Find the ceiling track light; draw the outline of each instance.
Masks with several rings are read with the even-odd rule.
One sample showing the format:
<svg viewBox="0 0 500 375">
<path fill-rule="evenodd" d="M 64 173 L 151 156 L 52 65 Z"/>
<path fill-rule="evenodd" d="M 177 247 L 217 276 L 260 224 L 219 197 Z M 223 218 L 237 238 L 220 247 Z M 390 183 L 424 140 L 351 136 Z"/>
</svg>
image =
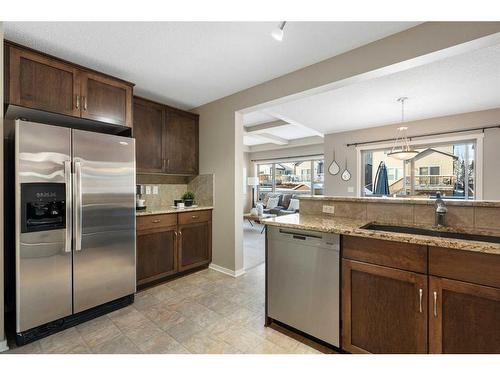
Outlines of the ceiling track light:
<svg viewBox="0 0 500 375">
<path fill-rule="evenodd" d="M 287 21 L 282 21 L 279 26 L 279 27 L 275 29 L 271 32 L 271 36 L 276 40 L 280 42 L 283 40 L 284 32 L 283 30 L 285 26 L 286 22 Z"/>
</svg>

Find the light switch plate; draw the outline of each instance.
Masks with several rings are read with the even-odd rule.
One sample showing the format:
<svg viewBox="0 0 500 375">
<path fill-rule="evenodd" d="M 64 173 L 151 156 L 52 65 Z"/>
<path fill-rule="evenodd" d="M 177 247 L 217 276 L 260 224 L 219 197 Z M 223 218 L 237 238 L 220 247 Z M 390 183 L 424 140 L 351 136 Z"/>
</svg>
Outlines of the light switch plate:
<svg viewBox="0 0 500 375">
<path fill-rule="evenodd" d="M 155 185 L 153 187 L 153 194 L 156 195 L 158 194 L 158 187 L 159 186 Z"/>
<path fill-rule="evenodd" d="M 151 194 L 151 186 L 147 185 L 146 186 L 146 195 Z"/>
<path fill-rule="evenodd" d="M 348 191 L 349 193 L 353 193 L 354 191 L 354 187 L 352 186 L 348 186 Z"/>
<path fill-rule="evenodd" d="M 333 214 L 331 215 L 333 215 L 335 210 L 335 206 L 323 205 L 323 213 Z"/>
</svg>

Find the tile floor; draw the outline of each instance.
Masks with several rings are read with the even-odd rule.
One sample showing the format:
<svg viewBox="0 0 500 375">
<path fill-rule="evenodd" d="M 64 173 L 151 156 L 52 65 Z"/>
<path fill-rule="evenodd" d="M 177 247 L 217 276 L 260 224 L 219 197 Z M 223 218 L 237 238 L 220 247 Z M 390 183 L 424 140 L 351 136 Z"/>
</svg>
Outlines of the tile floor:
<svg viewBox="0 0 500 375">
<path fill-rule="evenodd" d="M 245 270 L 249 270 L 265 262 L 265 233 L 261 233 L 263 225 L 255 223 L 250 224 L 248 220 L 244 220 L 243 226 L 244 240 L 243 246 L 244 248 L 244 266 Z"/>
<path fill-rule="evenodd" d="M 206 353 L 223 354 L 228 353 L 248 353 L 311 354 L 331 351 L 308 340 L 302 338 L 279 327 L 275 329 L 264 327 L 264 265 L 262 264 L 236 279 L 208 269 L 169 282 L 138 293 L 134 304 L 123 309 L 119 310 L 19 348 L 13 349 L 6 353 L 193 353 L 199 354 Z"/>
</svg>

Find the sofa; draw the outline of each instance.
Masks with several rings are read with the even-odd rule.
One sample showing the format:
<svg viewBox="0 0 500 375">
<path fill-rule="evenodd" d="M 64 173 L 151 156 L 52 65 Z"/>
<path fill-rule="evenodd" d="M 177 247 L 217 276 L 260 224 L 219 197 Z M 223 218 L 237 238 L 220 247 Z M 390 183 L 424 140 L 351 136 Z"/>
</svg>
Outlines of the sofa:
<svg viewBox="0 0 500 375">
<path fill-rule="evenodd" d="M 262 200 L 258 201 L 257 204 L 263 204 L 265 214 L 272 214 L 280 216 L 297 213 L 299 212 L 298 201 L 298 195 L 285 193 L 286 194 L 276 193 L 267 193 L 263 195 Z M 276 198 L 278 198 L 277 202 L 277 206 L 270 208 L 269 205 L 269 200 L 273 198 L 276 202 Z"/>
</svg>

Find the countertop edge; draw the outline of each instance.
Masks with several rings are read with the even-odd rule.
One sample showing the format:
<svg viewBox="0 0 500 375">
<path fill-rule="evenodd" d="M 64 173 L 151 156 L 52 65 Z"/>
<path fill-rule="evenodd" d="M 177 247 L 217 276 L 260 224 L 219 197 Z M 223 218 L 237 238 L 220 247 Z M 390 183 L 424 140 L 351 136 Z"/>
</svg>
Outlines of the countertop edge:
<svg viewBox="0 0 500 375">
<path fill-rule="evenodd" d="M 136 217 L 155 215 L 166 214 L 171 214 L 189 212 L 198 211 L 209 210 L 213 210 L 214 206 L 198 206 L 200 207 L 188 208 L 180 209 L 170 208 L 160 209 L 147 211 L 149 210 L 141 211 L 136 211 Z"/>
</svg>

